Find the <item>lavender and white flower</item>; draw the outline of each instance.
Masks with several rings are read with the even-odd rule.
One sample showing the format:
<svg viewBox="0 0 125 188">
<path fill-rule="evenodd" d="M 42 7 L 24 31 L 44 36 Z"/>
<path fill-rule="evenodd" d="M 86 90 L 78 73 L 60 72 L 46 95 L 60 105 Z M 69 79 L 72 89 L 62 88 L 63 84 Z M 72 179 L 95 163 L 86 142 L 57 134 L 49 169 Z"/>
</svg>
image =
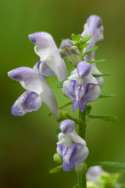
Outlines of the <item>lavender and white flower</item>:
<svg viewBox="0 0 125 188">
<path fill-rule="evenodd" d="M 73 44 L 72 40 L 68 39 L 65 39 L 61 42 L 60 47 L 60 53 L 62 57 L 65 61 L 67 63 L 71 63 L 75 65 L 77 65 L 77 64 L 81 59 L 81 55 L 79 49 L 75 46 Z"/>
<path fill-rule="evenodd" d="M 104 81 L 101 75 L 102 75 L 100 71 L 97 68 L 95 64 L 90 64 L 84 61 L 83 61 L 78 64 L 77 69 L 74 70 L 68 78 L 63 84 L 63 90 L 64 94 L 70 98 L 72 100 L 73 104 L 73 108 L 74 112 L 77 108 L 80 108 L 81 111 L 84 111 L 87 104 L 88 103 L 97 99 L 101 94 L 101 87 Z"/>
<path fill-rule="evenodd" d="M 37 63 L 34 67 L 34 68 L 25 67 L 21 67 L 14 69 L 9 72 L 8 71 L 8 76 L 12 79 L 18 81 L 21 85 L 26 91 L 18 98 L 12 107 L 12 114 L 16 116 L 22 116 L 29 112 L 36 111 L 41 107 L 42 102 L 44 102 L 50 109 L 54 114 L 57 114 L 57 104 L 55 96 L 53 94 L 51 89 L 48 85 L 44 77 L 47 73 L 46 70 L 41 68 L 43 65 L 42 61 L 41 63 Z"/>
<path fill-rule="evenodd" d="M 67 39 L 62 40 L 61 44 L 60 45 L 61 50 L 62 49 L 67 48 L 71 48 L 73 45 L 72 40 L 71 40 L 67 38 Z"/>
<path fill-rule="evenodd" d="M 61 157 L 63 161 L 63 167 L 64 171 L 69 171 L 73 169 L 85 161 L 89 153 L 89 151 L 86 144 L 85 140 L 84 140 L 76 133 L 75 128 L 75 122 L 69 119 L 65 120 L 60 123 L 60 128 L 61 132 L 58 136 L 57 148 L 57 152 Z"/>
<path fill-rule="evenodd" d="M 86 174 L 87 184 L 87 186 L 88 188 L 91 187 L 89 188 L 94 187 L 92 188 L 96 187 L 95 188 L 105 187 L 107 185 L 111 185 L 111 187 L 116 188 L 120 188 L 122 187 L 120 183 L 119 182 L 119 174 L 111 173 L 106 172 L 101 166 L 93 166 L 89 168 Z"/>
<path fill-rule="evenodd" d="M 99 177 L 104 173 L 104 171 L 101 166 L 93 166 L 89 168 L 86 175 L 87 181 L 96 182 L 97 182 Z"/>
<path fill-rule="evenodd" d="M 84 53 L 90 51 L 96 44 L 98 42 L 104 39 L 104 33 L 103 35 L 104 30 L 103 23 L 102 25 L 102 20 L 99 16 L 95 15 L 93 15 L 89 17 L 86 22 L 84 26 L 84 29 L 81 35 L 84 36 L 90 36 L 90 40 L 88 42 L 88 46 L 84 49 Z M 95 52 L 91 52 L 91 54 L 85 56 L 85 60 L 88 60 L 89 61 L 95 58 Z"/>
<path fill-rule="evenodd" d="M 31 41 L 35 44 L 35 48 L 34 49 L 36 54 L 40 57 L 40 61 L 45 62 L 48 67 L 53 71 L 60 81 L 61 81 L 66 79 L 66 66 L 63 59 L 61 57 L 58 49 L 53 38 L 49 33 L 43 32 L 39 32 L 31 34 L 28 36 Z"/>
<path fill-rule="evenodd" d="M 82 35 L 83 36 L 87 35 L 91 37 L 91 43 L 95 44 L 96 43 L 99 41 L 104 39 L 103 33 L 104 29 L 102 22 L 102 20 L 99 16 L 95 15 L 91 15 L 87 20 L 84 26 L 84 29 Z"/>
</svg>

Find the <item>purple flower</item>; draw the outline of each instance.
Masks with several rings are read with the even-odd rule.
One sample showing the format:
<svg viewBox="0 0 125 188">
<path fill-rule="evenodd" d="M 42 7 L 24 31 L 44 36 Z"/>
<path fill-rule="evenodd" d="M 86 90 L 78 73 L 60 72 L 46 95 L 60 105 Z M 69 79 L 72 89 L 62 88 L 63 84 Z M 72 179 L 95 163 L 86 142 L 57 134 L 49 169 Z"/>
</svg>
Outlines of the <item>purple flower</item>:
<svg viewBox="0 0 125 188">
<path fill-rule="evenodd" d="M 93 15 L 89 17 L 86 22 L 84 26 L 84 30 L 83 31 L 82 36 L 86 36 L 86 35 L 91 37 L 90 42 L 88 43 L 92 43 L 90 44 L 95 45 L 98 41 L 103 40 L 104 36 L 103 35 L 104 28 L 103 27 L 102 21 L 100 17 L 95 15 Z"/>
<path fill-rule="evenodd" d="M 65 80 L 66 78 L 66 66 L 63 59 L 61 57 L 59 53 L 59 51 L 55 43 L 53 38 L 49 33 L 43 32 L 39 32 L 31 34 L 28 36 L 31 41 L 35 44 L 35 48 L 34 49 L 36 54 L 40 57 L 40 61 L 45 62 L 48 67 L 53 71 L 60 81 Z"/>
<path fill-rule="evenodd" d="M 60 47 L 60 53 L 62 57 L 65 61 L 67 63 L 71 63 L 75 65 L 81 60 L 81 55 L 79 50 L 78 47 L 74 46 L 72 40 L 68 39 L 65 39 L 61 42 Z"/>
<path fill-rule="evenodd" d="M 84 36 L 90 36 L 90 40 L 88 42 L 88 46 L 84 49 L 84 53 L 90 51 L 96 44 L 98 42 L 104 39 L 104 34 L 103 36 L 104 29 L 101 18 L 99 16 L 93 15 L 89 17 L 86 22 L 84 26 L 84 29 L 81 35 Z M 84 60 L 89 61 L 90 61 L 95 58 L 95 52 L 91 52 L 90 54 L 85 56 Z"/>
<path fill-rule="evenodd" d="M 14 69 L 9 72 L 8 71 L 8 76 L 12 79 L 18 81 L 21 85 L 26 91 L 18 98 L 12 107 L 12 114 L 16 116 L 22 116 L 27 113 L 30 112 L 38 110 L 41 106 L 42 102 L 44 102 L 49 107 L 52 112 L 56 114 L 57 112 L 57 104 L 56 99 L 46 81 L 44 77 L 45 74 L 46 76 L 46 71 L 43 69 L 41 69 L 41 66 L 43 66 L 43 63 L 39 64 L 35 64 L 34 68 L 25 67 L 21 67 Z"/>
<path fill-rule="evenodd" d="M 103 82 L 103 79 L 101 75 L 101 72 L 97 69 L 95 64 L 89 64 L 84 61 L 83 61 L 78 64 L 77 69 L 74 70 L 68 78 L 63 84 L 63 90 L 64 94 L 70 98 L 72 100 L 73 104 L 73 108 L 74 112 L 77 108 L 80 108 L 81 111 L 84 111 L 87 104 L 90 102 L 95 100 L 100 96 L 101 92 L 101 86 Z"/>
<path fill-rule="evenodd" d="M 99 166 L 93 166 L 89 168 L 87 172 L 86 177 L 88 181 L 96 182 L 100 176 L 104 173 L 104 170 Z"/>
<path fill-rule="evenodd" d="M 67 48 L 71 48 L 73 45 L 72 40 L 68 39 L 65 39 L 61 42 L 60 47 L 62 49 Z"/>
<path fill-rule="evenodd" d="M 85 161 L 89 153 L 88 148 L 87 148 L 85 140 L 84 140 L 76 133 L 75 128 L 75 122 L 69 119 L 68 119 L 61 122 L 60 127 L 61 132 L 58 137 L 57 148 L 57 152 L 61 157 L 63 161 L 63 167 L 64 171 L 70 171 Z"/>
<path fill-rule="evenodd" d="M 77 67 L 77 71 L 79 76 L 82 77 L 87 76 L 89 73 L 91 69 L 91 65 L 89 64 L 90 63 L 84 62 L 83 61 L 79 63 Z"/>
</svg>

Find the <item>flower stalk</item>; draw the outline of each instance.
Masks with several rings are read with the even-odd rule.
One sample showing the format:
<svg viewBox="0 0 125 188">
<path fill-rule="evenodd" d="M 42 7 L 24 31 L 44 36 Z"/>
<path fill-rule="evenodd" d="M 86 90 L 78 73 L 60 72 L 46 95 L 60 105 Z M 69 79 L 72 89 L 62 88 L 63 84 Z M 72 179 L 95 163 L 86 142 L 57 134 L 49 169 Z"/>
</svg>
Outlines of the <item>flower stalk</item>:
<svg viewBox="0 0 125 188">
<path fill-rule="evenodd" d="M 79 134 L 81 137 L 85 139 L 86 137 L 86 126 L 87 128 L 86 121 L 86 110 L 83 112 L 82 113 L 79 109 L 79 122 L 80 120 L 79 129 Z"/>
<path fill-rule="evenodd" d="M 101 73 L 95 64 L 101 61 L 96 59 L 97 43 L 105 38 L 103 34 L 104 29 L 102 21 L 100 17 L 92 14 L 87 20 L 84 26 L 83 32 L 80 34 L 72 34 L 71 39 L 64 39 L 61 44 L 59 49 L 50 33 L 44 32 L 38 32 L 27 35 L 34 45 L 34 50 L 40 60 L 32 67 L 19 67 L 8 72 L 8 76 L 12 79 L 19 82 L 25 91 L 16 101 L 12 107 L 11 111 L 14 116 L 23 116 L 28 113 L 39 110 L 43 102 L 49 107 L 50 111 L 49 115 L 53 115 L 59 125 L 58 139 L 56 145 L 56 152 L 53 157 L 53 160 L 59 165 L 49 171 L 51 174 L 60 172 L 62 170 L 67 172 L 75 170 L 77 180 L 77 184 L 72 188 L 85 188 L 94 186 L 99 187 L 106 182 L 107 185 L 112 182 L 112 176 L 104 172 L 100 166 L 95 166 L 91 168 L 87 169 L 87 165 L 85 162 L 89 154 L 89 149 L 86 140 L 87 118 L 96 119 L 101 119 L 105 121 L 113 121 L 117 118 L 108 116 L 93 114 L 91 114 L 92 107 L 90 103 L 100 98 L 105 98 L 112 97 L 112 95 L 102 95 L 102 88 L 104 81 L 104 76 L 109 76 L 109 74 Z M 71 100 L 63 105 L 62 106 L 58 105 L 56 97 L 48 83 L 47 77 L 57 76 L 57 88 L 61 89 L 64 96 Z M 79 109 L 79 113 L 78 117 L 71 115 L 68 107 L 72 107 L 72 113 Z M 117 180 L 118 176 L 116 176 L 114 181 L 113 188 Z"/>
<path fill-rule="evenodd" d="M 87 187 L 86 182 L 86 177 L 85 172 L 86 171 L 82 170 L 78 172 L 77 173 L 77 184 L 78 186 L 76 187 L 81 188 L 86 188 Z"/>
<path fill-rule="evenodd" d="M 77 182 L 78 188 L 87 188 L 86 177 L 86 171 L 85 166 L 81 166 L 83 167 L 79 168 L 79 171 L 78 169 L 76 173 L 77 175 Z M 85 139 L 86 137 L 86 126 L 87 128 L 86 121 L 86 110 L 83 112 L 82 113 L 79 109 L 79 122 L 80 120 L 79 127 L 79 134 L 81 138 Z"/>
</svg>

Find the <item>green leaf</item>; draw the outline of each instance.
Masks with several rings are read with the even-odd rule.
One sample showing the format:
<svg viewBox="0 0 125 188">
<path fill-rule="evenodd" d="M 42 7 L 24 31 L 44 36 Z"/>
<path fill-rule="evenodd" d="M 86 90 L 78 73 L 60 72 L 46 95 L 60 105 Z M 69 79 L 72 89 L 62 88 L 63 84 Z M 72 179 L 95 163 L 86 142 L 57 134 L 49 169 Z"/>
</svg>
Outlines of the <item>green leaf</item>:
<svg viewBox="0 0 125 188">
<path fill-rule="evenodd" d="M 109 76 L 111 75 L 107 73 L 103 73 L 101 74 L 93 74 L 94 77 L 100 77 Z"/>
<path fill-rule="evenodd" d="M 100 119 L 105 121 L 109 121 L 113 122 L 117 120 L 117 117 L 113 116 L 109 116 L 99 115 L 89 115 L 88 117 L 92 119 Z"/>
<path fill-rule="evenodd" d="M 53 174 L 61 172 L 62 168 L 62 165 L 60 165 L 54 168 L 49 171 L 50 174 Z"/>
<path fill-rule="evenodd" d="M 99 97 L 103 99 L 104 98 L 109 98 L 117 96 L 112 94 L 106 95 L 103 94 Z"/>
<path fill-rule="evenodd" d="M 125 162 L 120 162 L 106 161 L 102 161 L 97 164 L 100 165 L 105 168 L 105 167 L 108 168 L 118 171 L 125 171 Z"/>
<path fill-rule="evenodd" d="M 87 43 L 91 38 L 91 36 L 87 35 L 85 36 L 81 36 L 81 41 L 85 43 Z"/>
<path fill-rule="evenodd" d="M 72 34 L 71 37 L 72 41 L 75 42 L 79 42 L 81 37 L 81 35 L 79 34 Z"/>
<path fill-rule="evenodd" d="M 90 62 L 91 63 L 101 63 L 105 62 L 105 59 L 95 59 Z"/>
<path fill-rule="evenodd" d="M 79 34 L 72 34 L 71 38 L 74 46 L 78 47 L 78 49 L 82 52 L 84 48 L 86 48 L 88 44 L 86 43 L 90 40 L 90 36 L 82 36 Z"/>
</svg>

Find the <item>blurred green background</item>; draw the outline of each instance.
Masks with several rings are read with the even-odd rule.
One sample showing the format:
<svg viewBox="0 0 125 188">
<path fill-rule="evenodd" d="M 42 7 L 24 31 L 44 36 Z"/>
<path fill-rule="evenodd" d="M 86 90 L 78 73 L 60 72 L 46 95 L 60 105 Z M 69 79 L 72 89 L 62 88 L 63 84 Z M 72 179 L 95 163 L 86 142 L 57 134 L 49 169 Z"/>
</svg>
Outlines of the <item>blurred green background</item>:
<svg viewBox="0 0 125 188">
<path fill-rule="evenodd" d="M 90 120 L 87 132 L 87 139 L 90 150 L 89 161 L 93 162 L 105 160 L 125 161 L 125 103 L 125 45 L 125 1 L 123 0 L 116 1 L 112 0 L 107 1 L 95 0 L 29 0 L 14 0 L 10 1 L 2 0 L 0 2 L 0 63 L 0 88 L 1 86 L 0 95 L 0 188 L 39 188 L 43 187 L 48 188 L 52 187 L 71 188 L 75 181 L 74 173 L 63 173 L 50 176 L 49 171 L 53 166 L 52 156 L 55 151 L 56 141 L 56 129 L 58 125 L 52 117 L 48 117 L 48 109 L 44 104 L 40 111 L 26 115 L 25 117 L 17 118 L 13 117 L 10 113 L 10 108 L 15 100 L 23 91 L 19 84 L 11 80 L 7 76 L 7 72 L 12 69 L 19 66 L 32 66 L 38 59 L 33 50 L 33 46 L 27 38 L 27 34 L 38 31 L 46 31 L 51 33 L 54 37 L 58 45 L 63 38 L 70 37 L 71 33 L 79 33 L 82 31 L 83 25 L 87 17 L 91 14 L 97 14 L 101 16 L 103 20 L 105 28 L 105 39 L 103 43 L 101 43 L 98 52 L 98 58 L 105 58 L 107 62 L 100 63 L 99 67 L 106 73 L 111 73 L 111 76 L 105 79 L 105 85 L 104 89 L 105 93 L 115 93 L 117 97 L 109 99 L 98 100 L 94 105 L 94 109 L 93 113 L 108 115 L 117 115 L 120 119 L 115 123 L 104 122 L 99 120 Z M 63 102 L 61 99 L 59 101 Z"/>
</svg>

